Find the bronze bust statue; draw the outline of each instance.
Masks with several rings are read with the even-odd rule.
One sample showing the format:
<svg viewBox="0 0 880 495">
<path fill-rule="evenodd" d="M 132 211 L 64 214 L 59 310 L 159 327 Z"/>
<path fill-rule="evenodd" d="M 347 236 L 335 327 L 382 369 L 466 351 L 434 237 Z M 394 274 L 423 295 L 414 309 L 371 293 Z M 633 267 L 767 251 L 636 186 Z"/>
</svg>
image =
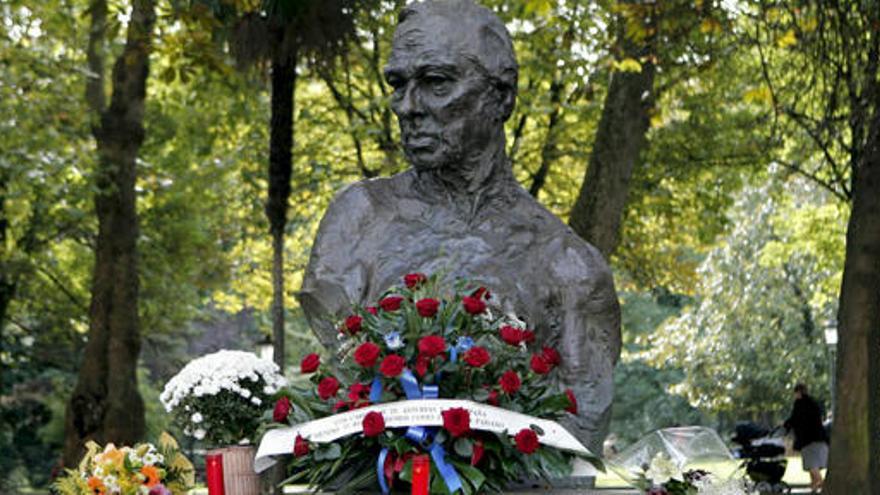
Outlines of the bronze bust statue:
<svg viewBox="0 0 880 495">
<path fill-rule="evenodd" d="M 575 392 L 579 411 L 565 426 L 592 450 L 599 453 L 607 429 L 613 392 L 612 371 L 620 350 L 620 311 L 610 270 L 602 255 L 531 197 L 514 179 L 505 150 L 504 125 L 515 104 L 518 70 L 509 34 L 501 21 L 492 12 L 467 0 L 414 3 L 401 11 L 385 75 L 394 92 L 390 103 L 399 121 L 403 148 L 412 168 L 393 177 L 365 180 L 349 185 L 337 194 L 322 220 L 299 296 L 304 312 L 322 343 L 332 349 L 337 345 L 337 332 L 330 320 L 347 314 L 353 304 L 371 302 L 410 271 L 432 273 L 443 270 L 481 282 L 492 290 L 504 309 L 525 319 L 536 331 L 538 341 L 558 347 L 563 357 L 561 380 Z"/>
</svg>

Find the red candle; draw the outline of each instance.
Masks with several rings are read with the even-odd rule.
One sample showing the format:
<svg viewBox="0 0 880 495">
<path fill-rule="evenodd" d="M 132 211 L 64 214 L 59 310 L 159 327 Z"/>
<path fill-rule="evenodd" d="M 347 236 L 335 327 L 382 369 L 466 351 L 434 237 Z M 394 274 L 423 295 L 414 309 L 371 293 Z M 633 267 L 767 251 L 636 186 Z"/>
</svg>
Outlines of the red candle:
<svg viewBox="0 0 880 495">
<path fill-rule="evenodd" d="M 206 460 L 206 473 L 208 492 L 209 495 L 225 495 L 224 488 L 224 480 L 222 454 L 217 453 L 215 454 L 207 454 L 205 458 Z"/>
<path fill-rule="evenodd" d="M 412 472 L 412 495 L 428 495 L 430 482 L 430 461 L 428 455 L 423 454 L 415 456 L 413 459 Z"/>
</svg>

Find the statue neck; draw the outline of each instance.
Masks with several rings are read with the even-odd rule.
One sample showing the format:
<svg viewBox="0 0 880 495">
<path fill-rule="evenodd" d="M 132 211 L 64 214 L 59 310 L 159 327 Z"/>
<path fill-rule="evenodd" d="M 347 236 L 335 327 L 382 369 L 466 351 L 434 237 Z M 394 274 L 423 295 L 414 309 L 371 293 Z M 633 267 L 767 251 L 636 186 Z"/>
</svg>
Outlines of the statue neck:
<svg viewBox="0 0 880 495">
<path fill-rule="evenodd" d="M 471 219 L 488 204 L 504 197 L 503 191 L 511 184 L 516 184 L 505 149 L 503 138 L 495 141 L 496 144 L 470 156 L 464 158 L 463 162 L 457 166 L 430 170 L 416 171 L 420 188 L 424 193 L 444 198 L 467 217 Z"/>
<path fill-rule="evenodd" d="M 468 154 L 462 158 L 460 163 L 448 165 L 442 168 L 418 171 L 419 179 L 447 190 L 454 195 L 474 195 L 486 188 L 492 183 L 512 176 L 509 160 L 506 155 L 504 138 L 503 133 L 487 147 L 475 153 Z"/>
</svg>

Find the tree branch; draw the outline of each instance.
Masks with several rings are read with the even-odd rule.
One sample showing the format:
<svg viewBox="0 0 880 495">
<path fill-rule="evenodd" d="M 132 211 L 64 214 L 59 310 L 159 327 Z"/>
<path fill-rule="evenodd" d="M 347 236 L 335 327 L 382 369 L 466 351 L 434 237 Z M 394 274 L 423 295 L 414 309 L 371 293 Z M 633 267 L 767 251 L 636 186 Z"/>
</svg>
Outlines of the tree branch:
<svg viewBox="0 0 880 495">
<path fill-rule="evenodd" d="M 87 48 L 86 53 L 89 72 L 86 78 L 86 100 L 94 115 L 99 117 L 106 107 L 106 97 L 104 87 L 105 76 L 104 63 L 105 37 L 107 25 L 107 0 L 92 0 L 89 7 L 91 18 Z M 92 125 L 98 125 L 98 120 Z"/>
<path fill-rule="evenodd" d="M 786 168 L 809 179 L 829 192 L 842 201 L 848 203 L 851 199 L 847 193 L 841 191 L 834 187 L 837 182 L 830 182 L 822 179 L 814 172 L 810 172 L 800 167 L 799 165 L 781 160 L 776 159 L 775 161 Z"/>
<path fill-rule="evenodd" d="M 53 274 L 44 268 L 39 266 L 36 266 L 37 271 L 47 277 L 61 292 L 65 294 L 72 303 L 79 309 L 84 312 L 88 311 L 87 306 L 64 284 Z"/>
</svg>

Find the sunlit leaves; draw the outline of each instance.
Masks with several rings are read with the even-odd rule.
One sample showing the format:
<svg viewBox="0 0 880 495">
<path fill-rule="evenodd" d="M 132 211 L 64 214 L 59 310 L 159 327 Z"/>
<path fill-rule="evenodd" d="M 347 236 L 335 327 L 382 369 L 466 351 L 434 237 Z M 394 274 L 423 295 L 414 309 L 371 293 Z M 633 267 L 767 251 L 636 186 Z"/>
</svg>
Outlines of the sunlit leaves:
<svg viewBox="0 0 880 495">
<path fill-rule="evenodd" d="M 697 302 L 679 317 L 670 321 L 650 339 L 654 347 L 645 353 L 655 363 L 681 367 L 685 379 L 673 390 L 686 396 L 695 407 L 716 412 L 730 412 L 739 416 L 785 410 L 790 400 L 790 385 L 798 381 L 807 381 L 818 396 L 827 397 L 828 364 L 822 330 L 836 310 L 834 301 L 822 297 L 822 281 L 839 273 L 841 266 L 828 264 L 812 250 L 803 248 L 806 239 L 799 239 L 788 220 L 790 195 L 803 191 L 804 183 L 792 182 L 787 190 L 775 191 L 770 187 L 748 188 L 740 197 L 732 214 L 733 229 L 701 265 Z M 820 194 L 805 202 L 819 211 L 825 211 Z M 782 232 L 776 229 L 782 221 Z"/>
</svg>

